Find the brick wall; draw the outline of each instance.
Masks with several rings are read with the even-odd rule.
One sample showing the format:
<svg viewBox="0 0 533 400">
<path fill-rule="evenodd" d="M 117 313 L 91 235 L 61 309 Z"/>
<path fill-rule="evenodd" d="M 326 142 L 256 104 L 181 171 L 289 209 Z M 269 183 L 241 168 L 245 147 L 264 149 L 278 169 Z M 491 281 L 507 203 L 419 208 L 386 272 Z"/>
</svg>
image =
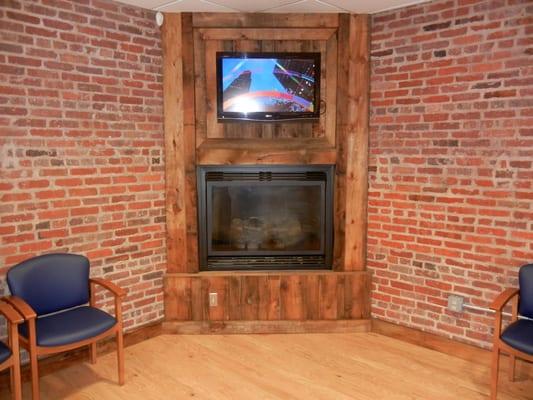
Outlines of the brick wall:
<svg viewBox="0 0 533 400">
<path fill-rule="evenodd" d="M 60 251 L 79 253 L 89 256 L 92 266 L 91 274 L 108 278 L 129 290 L 124 309 L 125 324 L 128 329 L 163 317 L 162 276 L 165 267 L 164 186 L 162 108 L 162 87 L 160 35 L 152 12 L 106 0 L 38 0 L 17 1 L 5 0 L 0 5 L 0 260 L 1 292 L 6 293 L 4 278 L 6 270 L 17 262 L 37 254 Z"/>
<path fill-rule="evenodd" d="M 491 336 L 492 317 L 488 314 L 472 312 L 457 314 L 446 311 L 447 296 L 452 293 L 464 296 L 468 303 L 485 308 L 505 286 L 516 286 L 518 265 L 533 261 L 533 56 L 533 7 L 531 2 L 511 0 L 482 1 L 474 0 L 441 0 L 373 15 L 372 45 L 371 119 L 368 264 L 373 273 L 373 315 L 378 318 L 448 336 L 458 340 L 486 346 Z"/>
<path fill-rule="evenodd" d="M 453 314 L 444 310 L 449 293 L 464 295 L 469 303 L 484 307 L 506 285 L 516 285 L 517 266 L 533 259 L 533 173 L 532 169 L 533 143 L 532 35 L 531 6 L 528 2 L 455 0 L 434 2 L 373 15 L 368 265 L 374 274 L 373 313 L 375 317 L 486 346 L 492 319 L 484 313 Z M 92 274 L 106 277 L 129 289 L 125 310 L 127 328 L 162 318 L 162 274 L 165 268 L 161 59 L 159 34 L 151 12 L 105 0 L 65 0 L 11 1 L 0 4 L 0 278 L 12 264 L 33 255 L 59 250 L 86 254 L 92 262 Z M 0 292 L 7 292 L 2 278 Z"/>
</svg>

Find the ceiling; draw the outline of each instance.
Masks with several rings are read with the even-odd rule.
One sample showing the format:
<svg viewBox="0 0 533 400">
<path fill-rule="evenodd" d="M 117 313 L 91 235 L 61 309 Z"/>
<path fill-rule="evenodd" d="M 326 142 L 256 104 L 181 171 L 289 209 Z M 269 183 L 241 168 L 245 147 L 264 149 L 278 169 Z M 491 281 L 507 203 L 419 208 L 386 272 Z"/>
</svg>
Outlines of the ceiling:
<svg viewBox="0 0 533 400">
<path fill-rule="evenodd" d="M 360 13 L 367 13 L 371 14 L 391 9 L 424 2 L 429 0 L 174 0 L 119 0 L 120 2 L 145 8 L 166 12 L 264 12 L 287 13 L 325 13 L 330 12 L 337 13 L 341 12 Z"/>
</svg>

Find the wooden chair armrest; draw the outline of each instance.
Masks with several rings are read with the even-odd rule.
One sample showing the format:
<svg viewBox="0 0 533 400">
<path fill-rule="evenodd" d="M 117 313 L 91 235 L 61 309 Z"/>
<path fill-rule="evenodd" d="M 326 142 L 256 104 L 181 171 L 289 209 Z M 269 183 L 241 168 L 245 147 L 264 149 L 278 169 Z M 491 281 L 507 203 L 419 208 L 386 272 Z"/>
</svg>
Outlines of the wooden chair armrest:
<svg viewBox="0 0 533 400">
<path fill-rule="evenodd" d="M 100 278 L 91 278 L 89 283 L 101 286 L 113 293 L 115 297 L 122 298 L 126 296 L 127 292 L 126 290 L 113 283 L 110 281 Z"/>
<path fill-rule="evenodd" d="M 7 303 L 3 301 L 0 301 L 0 314 L 2 314 L 10 324 L 18 324 L 23 323 L 24 319 L 21 314 L 20 314 L 11 306 Z"/>
<path fill-rule="evenodd" d="M 9 296 L 3 298 L 3 302 L 4 301 L 14 308 L 17 312 L 21 314 L 25 320 L 30 320 L 36 318 L 37 315 L 33 308 L 21 298 L 16 296 Z"/>
<path fill-rule="evenodd" d="M 490 306 L 490 309 L 497 311 L 501 311 L 510 299 L 519 293 L 519 289 L 517 288 L 509 288 L 505 290 L 499 295 L 496 298 Z"/>
</svg>

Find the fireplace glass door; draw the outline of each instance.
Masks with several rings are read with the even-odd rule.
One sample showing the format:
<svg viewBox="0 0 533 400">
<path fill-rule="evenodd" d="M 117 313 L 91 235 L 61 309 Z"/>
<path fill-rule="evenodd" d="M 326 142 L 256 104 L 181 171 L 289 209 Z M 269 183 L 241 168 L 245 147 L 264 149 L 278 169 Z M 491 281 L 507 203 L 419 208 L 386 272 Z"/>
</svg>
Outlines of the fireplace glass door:
<svg viewBox="0 0 533 400">
<path fill-rule="evenodd" d="M 331 216 L 332 210 L 331 167 L 262 167 L 203 167 L 199 172 L 199 215 L 200 255 L 202 269 L 246 269 L 327 268 L 331 252 Z"/>
</svg>

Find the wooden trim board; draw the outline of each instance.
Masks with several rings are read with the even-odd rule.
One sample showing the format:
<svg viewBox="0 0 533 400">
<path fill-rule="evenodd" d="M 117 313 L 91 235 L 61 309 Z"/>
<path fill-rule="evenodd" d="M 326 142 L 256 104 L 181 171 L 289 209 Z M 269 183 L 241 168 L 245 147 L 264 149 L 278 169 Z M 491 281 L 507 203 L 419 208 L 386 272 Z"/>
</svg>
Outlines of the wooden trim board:
<svg viewBox="0 0 533 400">
<path fill-rule="evenodd" d="M 193 24 L 195 27 L 210 28 L 275 28 L 337 28 L 339 21 L 338 14 L 330 13 L 309 13 L 305 14 L 277 13 L 199 13 L 193 13 Z"/>
<path fill-rule="evenodd" d="M 184 77 L 183 64 L 182 19 L 180 14 L 168 14 L 165 18 L 165 22 L 162 28 L 163 58 L 164 116 L 165 144 L 165 187 L 167 240 L 167 248 L 168 270 L 178 272 L 187 272 L 187 236 L 185 196 L 186 189 L 185 168 L 185 158 L 183 154 L 185 146 L 185 135 L 186 131 L 184 123 L 185 112 L 183 75 Z"/>
<path fill-rule="evenodd" d="M 279 320 L 281 321 L 217 321 L 213 322 L 203 321 L 192 321 L 180 322 L 176 321 L 163 323 L 163 332 L 170 334 L 283 334 L 306 333 L 344 333 L 369 332 L 371 328 L 371 321 L 367 319 L 359 319 L 357 320 L 341 320 L 293 321 Z"/>
<path fill-rule="evenodd" d="M 338 60 L 337 64 L 338 78 L 336 107 L 337 148 L 335 206 L 334 216 L 335 220 L 334 269 L 344 271 L 366 269 L 366 230 L 368 179 L 368 125 L 370 76 L 369 51 L 370 42 L 369 33 L 369 15 L 340 14 L 339 19 L 338 42 Z"/>
<path fill-rule="evenodd" d="M 198 30 L 203 40 L 327 40 L 336 33 L 336 28 L 286 28 L 281 30 L 269 28 L 202 28 Z"/>
</svg>

